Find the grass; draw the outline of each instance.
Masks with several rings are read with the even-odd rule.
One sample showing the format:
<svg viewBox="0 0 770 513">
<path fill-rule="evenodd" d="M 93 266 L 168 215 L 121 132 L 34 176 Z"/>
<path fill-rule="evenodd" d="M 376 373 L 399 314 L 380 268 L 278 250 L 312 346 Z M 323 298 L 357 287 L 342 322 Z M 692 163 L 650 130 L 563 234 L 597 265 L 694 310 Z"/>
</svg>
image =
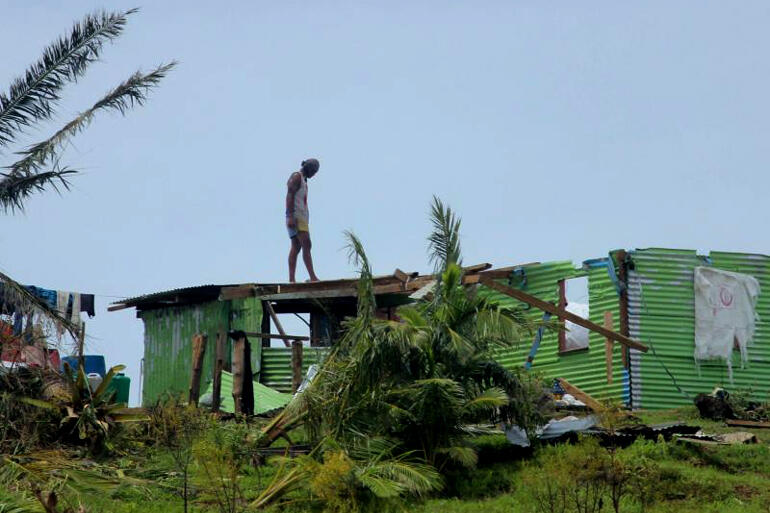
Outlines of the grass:
<svg viewBox="0 0 770 513">
<path fill-rule="evenodd" d="M 635 487 L 647 487 L 645 512 L 656 513 L 770 512 L 770 430 L 753 430 L 761 442 L 755 445 L 704 446 L 673 442 L 639 441 L 616 453 L 620 460 L 632 462 L 651 476 Z M 572 446 L 543 447 L 525 453 L 510 446 L 502 435 L 478 437 L 476 444 L 479 455 L 479 466 L 473 471 L 451 470 L 446 473 L 446 488 L 441 497 L 430 498 L 408 504 L 406 510 L 421 513 L 507 512 L 538 513 L 538 487 L 550 480 L 571 480 L 575 474 L 574 461 L 588 461 L 595 450 L 602 450 L 587 442 Z M 169 449 L 135 441 L 127 435 L 116 455 L 99 460 L 84 457 L 82 451 L 52 453 L 64 470 L 50 474 L 43 486 L 59 490 L 62 502 L 76 509 L 81 502 L 89 513 L 154 513 L 182 511 L 181 489 L 182 476 Z M 216 486 L 197 464 L 192 464 L 190 512 L 207 512 L 224 511 L 216 498 Z M 236 479 L 245 501 L 252 499 L 264 488 L 276 471 L 276 466 L 269 463 L 258 467 L 243 463 Z M 700 425 L 705 432 L 722 432 L 736 431 L 720 423 L 699 419 L 693 407 L 662 412 L 643 412 L 638 415 L 646 424 L 680 420 Z M 29 505 L 30 493 L 15 481 L 7 481 L 4 489 L 0 486 L 0 512 L 14 501 Z M 643 511 L 639 498 L 631 493 L 621 501 L 621 512 Z M 297 491 L 293 496 L 297 501 L 289 507 L 273 511 L 310 511 L 305 494 Z M 15 459 L 21 464 L 30 464 L 32 454 Z M 297 432 L 291 434 L 295 443 L 301 443 L 303 433 Z M 89 482 L 89 476 L 101 475 L 105 482 Z M 612 511 L 609 501 L 605 499 L 603 511 Z M 72 476 L 83 476 L 81 483 Z"/>
</svg>

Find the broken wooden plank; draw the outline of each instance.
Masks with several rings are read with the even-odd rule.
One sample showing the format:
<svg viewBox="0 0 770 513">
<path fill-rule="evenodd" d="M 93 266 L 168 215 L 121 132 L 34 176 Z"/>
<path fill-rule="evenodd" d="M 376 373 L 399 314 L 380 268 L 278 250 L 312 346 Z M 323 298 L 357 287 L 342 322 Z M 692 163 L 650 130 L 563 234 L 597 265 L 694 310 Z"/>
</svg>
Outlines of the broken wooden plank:
<svg viewBox="0 0 770 513">
<path fill-rule="evenodd" d="M 231 287 L 223 287 L 220 292 L 219 300 L 226 300 L 241 299 L 256 296 L 256 286 L 253 284 L 247 284 Z"/>
<path fill-rule="evenodd" d="M 287 335 L 286 334 L 280 335 L 268 333 L 252 332 L 240 332 L 249 337 L 268 339 L 281 339 L 288 338 L 293 341 L 294 340 L 307 341 L 311 340 L 309 336 Z"/>
<path fill-rule="evenodd" d="M 401 282 L 405 283 L 410 280 L 410 276 L 409 275 L 398 268 L 396 268 L 393 274 L 393 276 L 400 280 Z"/>
<path fill-rule="evenodd" d="M 576 386 L 571 384 L 565 378 L 558 378 L 559 383 L 566 393 L 570 394 L 577 399 L 583 402 L 589 408 L 596 412 L 600 412 L 605 410 L 602 404 Z"/>
<path fill-rule="evenodd" d="M 486 271 L 492 268 L 492 263 L 480 263 L 482 264 L 470 265 L 472 266 L 462 267 L 463 273 L 468 274 L 478 273 L 479 272 Z"/>
<path fill-rule="evenodd" d="M 207 335 L 203 334 L 195 334 L 192 340 L 192 369 L 189 393 L 189 404 L 197 406 L 200 394 L 200 387 L 203 361 L 205 354 L 207 342 Z"/>
<path fill-rule="evenodd" d="M 269 300 L 264 302 L 267 308 L 271 318 L 275 324 L 283 340 L 286 347 L 291 347 L 291 339 L 288 338 Z"/>
<path fill-rule="evenodd" d="M 217 334 L 214 363 L 213 380 L 212 412 L 218 412 L 221 404 L 221 381 L 224 365 L 227 336 L 224 329 L 222 327 Z"/>
<path fill-rule="evenodd" d="M 358 293 L 357 286 L 349 286 L 344 288 L 316 290 L 285 292 L 280 292 L 263 295 L 261 298 L 266 301 L 281 301 L 299 299 L 319 299 L 349 297 L 357 297 Z M 383 285 L 375 285 L 373 291 L 375 295 L 389 294 L 408 293 L 417 290 L 430 280 L 420 277 L 405 283 L 399 282 Z"/>
<path fill-rule="evenodd" d="M 770 429 L 770 422 L 757 421 L 743 420 L 736 420 L 726 420 L 726 425 L 733 427 L 744 427 L 751 428 Z"/>
<path fill-rule="evenodd" d="M 612 384 L 613 380 L 613 341 L 609 338 L 605 338 L 605 349 L 606 371 L 606 378 L 607 384 Z M 604 327 L 611 332 L 613 329 L 613 316 L 611 311 L 604 311 Z"/>
<path fill-rule="evenodd" d="M 488 277 L 482 276 L 480 283 L 495 290 L 557 316 L 561 319 L 567 320 L 591 330 L 631 348 L 644 352 L 648 351 L 647 346 L 631 339 L 616 332 L 607 329 L 590 321 L 558 307 L 554 305 L 522 291 L 499 283 Z"/>
<path fill-rule="evenodd" d="M 417 272 L 407 273 L 398 268 L 396 268 L 393 274 L 393 276 L 403 283 L 406 283 L 418 277 L 420 275 Z"/>
</svg>

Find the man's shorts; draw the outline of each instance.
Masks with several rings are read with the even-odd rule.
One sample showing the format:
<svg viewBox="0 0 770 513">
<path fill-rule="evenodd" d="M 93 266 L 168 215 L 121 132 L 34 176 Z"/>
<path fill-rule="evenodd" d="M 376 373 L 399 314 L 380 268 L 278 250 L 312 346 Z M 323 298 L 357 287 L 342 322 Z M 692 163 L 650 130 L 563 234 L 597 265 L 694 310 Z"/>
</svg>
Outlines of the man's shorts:
<svg viewBox="0 0 770 513">
<path fill-rule="evenodd" d="M 287 226 L 287 231 L 290 238 L 294 238 L 300 231 L 309 232 L 309 224 L 307 220 L 297 219 L 295 227 L 293 228 Z"/>
</svg>

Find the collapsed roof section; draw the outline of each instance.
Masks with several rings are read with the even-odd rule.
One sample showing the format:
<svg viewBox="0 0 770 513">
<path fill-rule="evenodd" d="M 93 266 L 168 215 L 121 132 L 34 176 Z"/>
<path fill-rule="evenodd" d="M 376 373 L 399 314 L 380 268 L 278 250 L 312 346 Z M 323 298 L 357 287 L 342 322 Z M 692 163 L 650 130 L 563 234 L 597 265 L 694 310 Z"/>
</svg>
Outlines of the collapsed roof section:
<svg viewBox="0 0 770 513">
<path fill-rule="evenodd" d="M 107 310 L 114 311 L 133 307 L 139 311 L 201 303 L 217 300 L 229 300 L 255 297 L 275 303 L 277 312 L 283 310 L 300 313 L 310 308 L 318 300 L 339 304 L 356 303 L 358 278 L 299 283 L 253 283 L 218 285 L 213 284 L 175 289 L 133 297 L 111 304 Z M 412 301 L 411 296 L 432 283 L 434 279 L 434 275 L 421 275 L 416 272 L 409 273 L 396 269 L 392 274 L 373 277 L 373 291 L 380 306 L 398 306 Z M 491 264 L 485 263 L 464 268 L 464 282 L 468 284 L 479 283 L 482 276 L 493 279 L 504 279 L 509 277 L 514 270 L 535 264 L 493 269 Z"/>
<path fill-rule="evenodd" d="M 359 281 L 354 278 L 300 283 L 252 283 L 236 285 L 209 285 L 179 289 L 126 299 L 109 307 L 110 311 L 136 307 L 138 316 L 141 311 L 215 301 L 229 301 L 250 298 L 257 298 L 267 304 L 271 317 L 278 313 L 304 313 L 333 310 L 343 316 L 354 315 Z M 510 281 L 517 273 L 524 275 L 528 268 L 541 266 L 539 262 L 529 264 L 493 269 L 491 264 L 487 263 L 464 267 L 462 281 L 464 285 L 481 285 L 563 320 L 568 320 L 628 347 L 646 352 L 647 347 L 623 334 L 606 328 L 565 310 L 566 304 L 555 304 L 499 282 L 505 280 Z M 373 277 L 373 292 L 377 300 L 378 308 L 387 309 L 412 302 L 417 298 L 430 294 L 430 290 L 435 283 L 435 275 L 421 275 L 417 272 L 409 273 L 396 269 L 393 274 Z"/>
</svg>

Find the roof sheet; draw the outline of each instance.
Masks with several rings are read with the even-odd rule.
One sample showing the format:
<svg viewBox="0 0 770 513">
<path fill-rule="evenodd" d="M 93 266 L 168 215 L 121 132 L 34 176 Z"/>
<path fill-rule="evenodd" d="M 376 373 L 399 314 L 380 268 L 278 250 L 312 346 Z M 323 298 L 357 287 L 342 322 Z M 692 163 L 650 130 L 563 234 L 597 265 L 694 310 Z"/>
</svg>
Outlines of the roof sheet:
<svg viewBox="0 0 770 513">
<path fill-rule="evenodd" d="M 198 286 L 179 288 L 137 296 L 114 302 L 109 309 L 113 310 L 137 306 L 160 306 L 166 303 L 199 303 L 214 300 L 218 298 L 222 288 L 236 285 L 223 285 L 207 284 Z"/>
</svg>

